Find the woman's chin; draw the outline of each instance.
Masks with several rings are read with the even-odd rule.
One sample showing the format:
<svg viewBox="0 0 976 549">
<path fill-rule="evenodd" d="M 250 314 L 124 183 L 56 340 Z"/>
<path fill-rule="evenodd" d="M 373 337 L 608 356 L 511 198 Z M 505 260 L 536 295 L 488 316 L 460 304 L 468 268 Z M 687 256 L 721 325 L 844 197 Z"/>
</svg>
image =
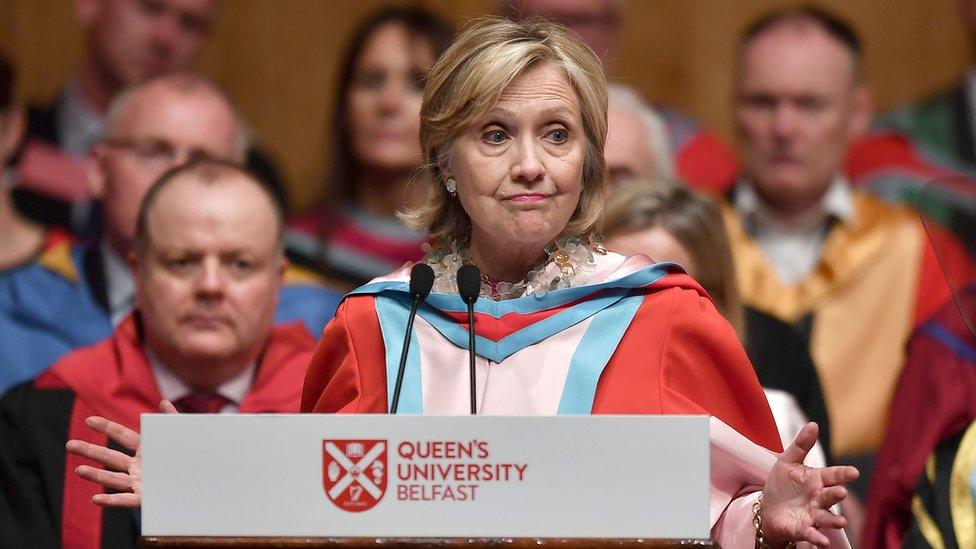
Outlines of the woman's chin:
<svg viewBox="0 0 976 549">
<path fill-rule="evenodd" d="M 538 247 L 541 253 L 542 249 L 559 235 L 561 231 L 549 225 L 543 226 L 517 226 L 511 233 L 504 245 L 517 245 L 523 247 Z"/>
</svg>

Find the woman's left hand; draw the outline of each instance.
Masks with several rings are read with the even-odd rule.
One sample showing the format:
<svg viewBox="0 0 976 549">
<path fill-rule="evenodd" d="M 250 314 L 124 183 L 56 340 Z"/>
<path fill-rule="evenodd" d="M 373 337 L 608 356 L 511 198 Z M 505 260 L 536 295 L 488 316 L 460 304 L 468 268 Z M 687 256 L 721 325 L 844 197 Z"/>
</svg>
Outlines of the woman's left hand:
<svg viewBox="0 0 976 549">
<path fill-rule="evenodd" d="M 816 442 L 819 430 L 817 424 L 811 422 L 803 427 L 790 446 L 781 455 L 767 476 L 761 508 L 761 518 L 762 528 L 767 544 L 772 547 L 778 547 L 788 542 L 806 541 L 819 546 L 829 546 L 829 540 L 820 529 L 839 529 L 846 525 L 846 519 L 831 512 L 829 508 L 845 499 L 848 491 L 842 485 L 859 477 L 858 469 L 850 466 L 838 466 L 822 468 L 812 468 L 804 465 L 803 460 Z"/>
</svg>

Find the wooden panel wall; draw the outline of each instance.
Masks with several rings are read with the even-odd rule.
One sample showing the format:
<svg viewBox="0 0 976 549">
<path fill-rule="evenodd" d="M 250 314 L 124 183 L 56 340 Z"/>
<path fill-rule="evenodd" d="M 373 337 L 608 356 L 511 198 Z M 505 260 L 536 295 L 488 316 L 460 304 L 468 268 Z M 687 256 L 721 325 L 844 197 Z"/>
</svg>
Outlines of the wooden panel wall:
<svg viewBox="0 0 976 549">
<path fill-rule="evenodd" d="M 289 180 L 293 209 L 300 210 L 320 195 L 327 157 L 328 107 L 333 99 L 333 83 L 343 47 L 357 20 L 388 1 L 382 0 L 225 0 L 216 34 L 200 62 L 200 69 L 228 88 L 250 120 L 260 141 L 278 160 Z M 753 17 L 774 6 L 795 3 L 764 0 L 628 0 L 626 6 L 615 76 L 639 89 L 648 99 L 684 110 L 729 137 L 730 84 L 736 36 Z M 887 109 L 952 83 L 965 63 L 969 48 L 956 18 L 954 0 L 827 0 L 820 3 L 852 21 L 867 45 L 865 75 L 874 92 L 879 109 Z M 73 20 L 73 3 L 69 0 L 0 0 L 0 48 L 14 60 L 20 71 L 19 97 L 33 102 L 49 99 L 69 76 L 80 52 L 81 36 Z M 490 13 L 498 4 L 496 0 L 412 0 L 433 9 L 460 23 L 472 16 Z"/>
</svg>

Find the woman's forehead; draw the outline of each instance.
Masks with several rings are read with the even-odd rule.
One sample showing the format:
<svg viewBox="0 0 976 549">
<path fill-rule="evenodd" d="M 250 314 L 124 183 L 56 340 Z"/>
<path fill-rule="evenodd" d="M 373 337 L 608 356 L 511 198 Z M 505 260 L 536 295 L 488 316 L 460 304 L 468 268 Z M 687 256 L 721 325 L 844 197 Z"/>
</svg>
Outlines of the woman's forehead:
<svg viewBox="0 0 976 549">
<path fill-rule="evenodd" d="M 578 96 L 565 71 L 550 61 L 533 65 L 520 74 L 504 88 L 496 103 L 490 110 L 504 112 L 513 110 L 521 106 L 527 106 L 538 112 L 546 111 L 546 114 L 555 114 L 555 111 L 563 111 L 572 115 L 579 115 L 580 105 Z"/>
</svg>

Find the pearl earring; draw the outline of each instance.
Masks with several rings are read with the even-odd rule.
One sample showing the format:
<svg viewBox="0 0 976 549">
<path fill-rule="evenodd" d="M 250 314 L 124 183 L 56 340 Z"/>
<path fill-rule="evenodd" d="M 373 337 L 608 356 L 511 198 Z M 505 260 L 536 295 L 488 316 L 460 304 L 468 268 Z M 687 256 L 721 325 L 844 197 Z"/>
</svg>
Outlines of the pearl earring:
<svg viewBox="0 0 976 549">
<path fill-rule="evenodd" d="M 452 177 L 450 177 L 446 180 L 445 187 L 452 197 L 456 197 L 456 193 L 457 187 L 456 180 Z"/>
</svg>

